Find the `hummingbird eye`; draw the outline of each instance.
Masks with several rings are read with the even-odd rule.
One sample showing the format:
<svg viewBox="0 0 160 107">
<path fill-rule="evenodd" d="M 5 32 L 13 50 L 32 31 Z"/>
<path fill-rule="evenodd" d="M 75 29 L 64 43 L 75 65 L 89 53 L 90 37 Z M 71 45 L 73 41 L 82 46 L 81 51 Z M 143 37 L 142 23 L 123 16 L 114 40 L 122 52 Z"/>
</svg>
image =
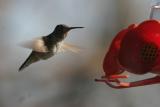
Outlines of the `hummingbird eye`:
<svg viewBox="0 0 160 107">
<path fill-rule="evenodd" d="M 57 25 L 54 31 L 55 32 L 60 34 L 61 32 L 63 34 L 68 32 L 70 30 L 70 26 L 69 28 L 68 26 L 63 24 L 58 24 L 60 25 Z"/>
<path fill-rule="evenodd" d="M 55 29 L 56 32 L 63 32 L 63 26 L 61 25 L 57 25 Z"/>
<path fill-rule="evenodd" d="M 58 30 L 63 29 L 63 26 L 61 25 L 57 25 L 56 29 L 60 29 Z"/>
</svg>

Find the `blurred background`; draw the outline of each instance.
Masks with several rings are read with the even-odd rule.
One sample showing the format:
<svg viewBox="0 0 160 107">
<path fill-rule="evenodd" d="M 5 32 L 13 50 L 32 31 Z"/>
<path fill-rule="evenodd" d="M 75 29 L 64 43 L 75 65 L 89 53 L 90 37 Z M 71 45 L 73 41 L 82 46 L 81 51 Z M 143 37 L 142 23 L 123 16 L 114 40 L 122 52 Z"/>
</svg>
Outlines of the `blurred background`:
<svg viewBox="0 0 160 107">
<path fill-rule="evenodd" d="M 149 18 L 150 12 L 150 8 L 152 4 L 152 0 L 0 0 L 0 107 L 159 107 L 160 103 L 160 95 L 159 91 L 160 89 L 159 85 L 155 85 L 128 89 L 116 90 L 109 87 L 102 83 L 97 83 L 93 80 L 104 74 L 102 68 L 102 62 L 111 41 L 120 30 L 133 23 L 139 23 Z M 46 35 L 52 32 L 57 24 L 65 24 L 71 26 L 84 26 L 85 28 L 71 31 L 65 41 L 82 47 L 82 51 L 78 54 L 67 52 L 59 54 L 46 61 L 41 61 L 28 67 L 22 72 L 17 72 L 19 67 L 25 60 L 31 52 L 31 50 L 20 47 L 19 44 L 26 40 L 30 40 L 33 38 Z"/>
</svg>

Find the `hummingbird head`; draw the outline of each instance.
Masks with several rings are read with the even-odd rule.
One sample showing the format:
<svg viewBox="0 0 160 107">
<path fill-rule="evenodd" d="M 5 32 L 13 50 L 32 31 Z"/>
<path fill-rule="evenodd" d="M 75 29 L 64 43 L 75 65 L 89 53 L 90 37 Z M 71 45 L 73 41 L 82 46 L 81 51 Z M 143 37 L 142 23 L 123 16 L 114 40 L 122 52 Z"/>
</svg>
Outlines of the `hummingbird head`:
<svg viewBox="0 0 160 107">
<path fill-rule="evenodd" d="M 73 29 L 81 28 L 85 28 L 83 27 L 70 27 L 66 25 L 62 24 L 58 24 L 60 25 L 57 25 L 54 31 L 54 33 L 61 34 L 65 34 L 69 31 Z"/>
</svg>

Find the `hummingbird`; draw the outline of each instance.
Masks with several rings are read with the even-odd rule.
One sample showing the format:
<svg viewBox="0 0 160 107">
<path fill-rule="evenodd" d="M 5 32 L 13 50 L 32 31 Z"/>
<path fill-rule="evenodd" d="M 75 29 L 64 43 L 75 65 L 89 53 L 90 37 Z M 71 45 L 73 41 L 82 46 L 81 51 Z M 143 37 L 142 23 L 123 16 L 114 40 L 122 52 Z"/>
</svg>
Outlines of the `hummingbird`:
<svg viewBox="0 0 160 107">
<path fill-rule="evenodd" d="M 32 64 L 41 60 L 46 60 L 50 58 L 60 51 L 69 50 L 73 52 L 76 52 L 76 49 L 79 49 L 74 46 L 75 45 L 65 43 L 63 42 L 66 37 L 67 37 L 67 33 L 71 30 L 74 29 L 83 28 L 85 27 L 70 27 L 66 25 L 62 24 L 60 24 L 56 26 L 53 32 L 46 36 L 44 36 L 37 38 L 31 42 L 29 43 L 28 41 L 29 45 L 23 45 L 23 47 L 32 49 L 32 51 L 28 58 L 25 61 L 20 67 L 19 70 L 19 72 L 23 70 L 25 68 Z"/>
</svg>

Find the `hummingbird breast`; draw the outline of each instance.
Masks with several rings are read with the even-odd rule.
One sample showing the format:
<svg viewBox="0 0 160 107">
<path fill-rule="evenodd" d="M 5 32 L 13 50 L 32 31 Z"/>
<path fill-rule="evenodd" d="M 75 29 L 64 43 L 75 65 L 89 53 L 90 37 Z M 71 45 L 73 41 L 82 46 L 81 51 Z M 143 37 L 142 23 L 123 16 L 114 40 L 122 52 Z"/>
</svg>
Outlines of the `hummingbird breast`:
<svg viewBox="0 0 160 107">
<path fill-rule="evenodd" d="M 58 38 L 51 36 L 53 37 L 47 36 L 42 38 L 44 42 L 45 47 L 47 47 L 48 52 L 52 52 L 51 51 L 55 53 L 57 52 L 60 47 L 62 40 L 63 39 Z"/>
</svg>

